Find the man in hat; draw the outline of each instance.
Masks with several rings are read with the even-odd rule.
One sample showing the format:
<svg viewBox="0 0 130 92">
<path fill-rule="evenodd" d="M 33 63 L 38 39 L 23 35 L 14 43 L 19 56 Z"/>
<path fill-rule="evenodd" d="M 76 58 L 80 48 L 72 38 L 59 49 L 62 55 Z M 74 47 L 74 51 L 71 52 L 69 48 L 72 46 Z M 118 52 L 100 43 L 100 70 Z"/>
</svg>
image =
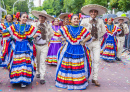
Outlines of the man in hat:
<svg viewBox="0 0 130 92">
<path fill-rule="evenodd" d="M 126 17 L 126 14 L 123 14 L 119 17 L 117 17 L 113 20 L 116 22 L 117 22 L 119 23 L 115 25 L 121 29 L 121 34 L 117 35 L 118 45 L 117 58 L 116 59 L 117 61 L 121 61 L 121 55 L 123 48 L 123 47 L 125 40 L 125 35 L 129 33 L 129 29 L 127 25 L 127 24 L 124 23 L 130 20 L 128 19 L 130 18 Z"/>
<path fill-rule="evenodd" d="M 106 13 L 107 9 L 105 7 L 98 5 L 94 4 L 90 4 L 90 5 L 83 6 L 81 10 L 84 14 L 90 15 L 90 18 L 86 18 L 81 21 L 81 25 L 85 27 L 86 27 L 86 29 L 90 31 L 91 34 L 93 39 L 92 44 L 91 42 L 88 46 L 90 50 L 93 53 L 91 53 L 93 61 L 93 76 L 92 83 L 95 83 L 96 86 L 100 86 L 99 82 L 97 81 L 98 79 L 99 61 L 100 59 L 100 43 L 99 39 L 105 34 L 106 30 L 104 23 L 102 19 L 98 19 L 97 16 L 97 15 L 101 15 L 105 13 Z"/>
<path fill-rule="evenodd" d="M 36 75 L 37 73 L 36 77 L 39 78 L 40 78 L 40 83 L 43 84 L 45 83 L 44 75 L 45 75 L 46 68 L 45 61 L 47 56 L 48 50 L 48 44 L 49 40 L 53 37 L 53 30 L 51 26 L 47 23 L 47 21 L 51 21 L 55 19 L 51 16 L 49 15 L 48 15 L 46 11 L 32 11 L 32 13 L 35 17 L 39 18 L 39 23 L 38 21 L 35 25 L 35 27 L 41 31 L 41 36 L 42 34 L 41 38 L 37 37 L 35 40 L 35 42 L 37 50 L 36 60 L 37 62 L 37 70 Z"/>
</svg>

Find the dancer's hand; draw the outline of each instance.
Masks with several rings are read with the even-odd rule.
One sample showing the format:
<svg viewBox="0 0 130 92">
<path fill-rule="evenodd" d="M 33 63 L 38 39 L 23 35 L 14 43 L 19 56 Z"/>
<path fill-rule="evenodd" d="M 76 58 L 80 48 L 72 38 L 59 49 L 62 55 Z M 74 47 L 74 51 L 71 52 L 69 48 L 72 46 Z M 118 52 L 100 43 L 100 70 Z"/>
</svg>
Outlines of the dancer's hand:
<svg viewBox="0 0 130 92">
<path fill-rule="evenodd" d="M 82 41 L 81 40 L 80 44 L 83 45 L 86 43 Z"/>
</svg>

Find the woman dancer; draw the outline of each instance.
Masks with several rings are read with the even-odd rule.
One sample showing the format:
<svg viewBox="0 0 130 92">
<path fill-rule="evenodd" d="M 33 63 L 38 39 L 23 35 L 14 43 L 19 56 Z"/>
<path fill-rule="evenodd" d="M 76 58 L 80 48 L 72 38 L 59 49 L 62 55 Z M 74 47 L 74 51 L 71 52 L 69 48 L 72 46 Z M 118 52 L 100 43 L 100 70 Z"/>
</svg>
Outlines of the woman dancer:
<svg viewBox="0 0 130 92">
<path fill-rule="evenodd" d="M 26 24 L 28 16 L 26 13 L 17 13 L 17 15 L 15 16 L 19 17 L 20 21 L 18 24 L 14 24 L 8 28 L 4 31 L 3 32 L 3 38 L 7 38 L 11 36 L 14 40 L 12 43 L 12 48 L 11 53 L 10 62 L 6 63 L 8 62 L 1 62 L 7 64 L 8 67 L 10 71 L 9 73 L 10 81 L 12 84 L 16 83 L 20 83 L 21 85 L 21 87 L 26 87 L 26 85 L 28 85 L 33 81 L 34 75 L 35 69 L 36 71 L 35 62 L 34 49 L 35 49 L 34 45 L 32 41 L 33 38 L 37 38 L 36 37 L 41 35 L 41 33 L 38 29 L 38 32 L 32 25 Z"/>
<path fill-rule="evenodd" d="M 86 88 L 88 85 L 88 79 L 91 72 L 91 64 L 90 53 L 87 47 L 84 46 L 85 42 L 90 40 L 91 38 L 91 36 L 88 30 L 82 26 L 79 26 L 79 21 L 80 19 L 78 15 L 72 15 L 71 20 L 71 25 L 68 25 L 61 28 L 58 32 L 61 36 L 63 36 L 66 41 L 65 45 L 61 47 L 58 53 L 58 63 L 56 75 L 56 87 L 63 88 L 67 88 L 68 90 L 72 90 L 76 89 L 81 90 L 86 89 Z"/>
<path fill-rule="evenodd" d="M 10 39 L 4 39 L 2 38 L 1 42 L 2 50 L 1 48 L 2 52 L 1 54 L 3 55 L 1 57 L 2 61 L 6 61 L 10 58 L 7 57 L 9 57 L 11 52 L 10 51 L 11 44 L 9 43 L 14 39 L 8 38 Z M 14 16 L 9 14 L 4 16 L 6 17 L 5 18 L 7 22 L 3 23 L 0 24 L 0 28 L 1 32 L 8 28 L 9 27 L 13 24 L 15 24 L 15 22 L 13 22 Z M 2 66 L 3 66 L 3 65 L 2 64 Z"/>
<path fill-rule="evenodd" d="M 60 47 L 61 47 L 61 43 L 62 44 L 60 39 L 58 38 L 52 37 L 49 43 L 49 47 L 46 63 L 47 61 L 47 64 L 53 65 L 57 65 L 57 53 Z M 54 31 L 53 30 L 54 33 L 58 31 L 61 27 L 60 25 L 59 27 L 59 20 L 57 19 L 55 19 L 53 23 L 54 27 L 53 25 L 52 28 Z"/>
<path fill-rule="evenodd" d="M 106 27 L 106 32 L 101 43 L 101 53 L 100 51 L 101 58 L 108 62 L 111 61 L 109 62 L 114 62 L 116 60 L 117 56 L 117 50 L 118 50 L 117 46 L 117 42 L 116 35 L 121 33 L 121 29 L 120 29 L 116 26 L 113 24 L 113 18 L 108 18 L 104 20 L 106 21 L 104 22 L 108 22 L 107 23 L 105 27 Z"/>
</svg>

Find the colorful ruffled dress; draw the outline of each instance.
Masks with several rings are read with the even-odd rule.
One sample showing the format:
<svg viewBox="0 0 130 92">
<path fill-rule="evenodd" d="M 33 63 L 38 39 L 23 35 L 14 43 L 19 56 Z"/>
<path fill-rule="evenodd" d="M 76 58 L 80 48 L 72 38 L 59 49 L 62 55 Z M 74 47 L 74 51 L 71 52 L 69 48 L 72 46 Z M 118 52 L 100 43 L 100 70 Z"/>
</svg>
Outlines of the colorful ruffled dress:
<svg viewBox="0 0 130 92">
<path fill-rule="evenodd" d="M 58 62 L 56 74 L 56 84 L 55 86 L 59 88 L 67 88 L 68 90 L 72 90 L 76 89 L 77 90 L 81 90 L 86 89 L 86 88 L 88 85 L 88 79 L 90 75 L 91 71 L 91 66 L 92 64 L 90 56 L 90 52 L 87 46 L 82 46 L 80 43 L 83 39 L 89 35 L 90 35 L 89 31 L 87 31 L 87 29 L 81 26 L 76 27 L 69 25 L 68 25 L 61 28 L 60 31 L 62 35 L 66 40 L 66 44 L 63 45 L 60 49 L 58 53 Z"/>
<path fill-rule="evenodd" d="M 101 43 L 101 50 L 100 55 L 102 59 L 107 60 L 111 60 L 109 61 L 114 60 L 112 61 L 116 60 L 118 47 L 117 46 L 118 41 L 117 40 L 116 35 L 121 33 L 121 28 L 120 30 L 117 26 L 113 25 L 108 25 L 108 24 L 104 27 L 106 27 L 106 32 Z"/>
<path fill-rule="evenodd" d="M 49 48 L 46 61 L 48 65 L 49 64 L 52 65 L 57 65 L 57 55 L 58 51 L 60 48 L 62 44 L 60 38 L 55 38 L 57 37 L 53 36 L 50 41 L 49 44 Z M 58 31 L 61 27 L 62 26 L 52 26 L 52 28 L 54 31 L 53 30 L 54 33 Z"/>
<path fill-rule="evenodd" d="M 7 62 L 3 61 L 1 65 L 2 65 L 6 66 L 5 65 L 9 68 L 9 72 L 10 82 L 13 83 L 20 83 L 26 85 L 30 84 L 33 80 L 35 71 L 36 71 L 36 66 L 35 62 L 36 52 L 34 44 L 32 40 L 33 36 L 36 34 L 40 36 L 41 36 L 41 34 L 40 30 L 36 30 L 35 27 L 32 26 L 28 24 L 14 24 L 8 28 L 7 29 L 3 31 L 3 38 L 7 38 L 11 36 L 14 40 L 11 42 L 12 46 L 11 49 L 11 53 L 10 60 Z"/>
<path fill-rule="evenodd" d="M 8 56 L 9 58 L 11 51 L 10 53 L 11 49 L 10 51 L 11 47 L 10 49 L 11 45 L 10 42 L 13 40 L 11 38 L 7 39 L 3 39 L 3 37 L 1 41 L 2 51 L 0 52 L 2 56 L 1 57 L 3 61 L 7 61 L 9 59 Z M 15 24 L 15 22 L 10 22 L 12 23 L 5 22 L 7 23 L 1 23 L 0 26 L 0 30 L 3 31 L 5 30 L 13 24 Z"/>
</svg>

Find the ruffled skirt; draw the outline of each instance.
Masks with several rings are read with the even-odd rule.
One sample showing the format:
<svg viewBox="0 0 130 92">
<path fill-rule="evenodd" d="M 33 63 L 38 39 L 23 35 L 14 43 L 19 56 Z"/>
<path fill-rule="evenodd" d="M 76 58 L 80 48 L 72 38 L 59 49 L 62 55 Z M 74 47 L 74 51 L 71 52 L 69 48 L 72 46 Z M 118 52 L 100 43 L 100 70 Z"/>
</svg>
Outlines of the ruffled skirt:
<svg viewBox="0 0 130 92">
<path fill-rule="evenodd" d="M 107 60 L 116 60 L 117 55 L 116 57 L 117 53 L 117 48 L 118 50 L 117 45 L 117 41 L 116 37 L 109 35 L 108 36 L 106 39 L 104 37 L 101 43 L 101 50 L 100 55 L 102 59 Z"/>
<path fill-rule="evenodd" d="M 52 38 L 50 42 L 49 47 L 47 58 L 46 60 L 47 64 L 53 65 L 57 65 L 57 55 L 58 51 L 60 48 L 62 44 L 60 40 L 56 40 L 55 38 Z"/>
<path fill-rule="evenodd" d="M 72 90 L 76 89 L 77 90 L 81 90 L 86 89 L 86 88 L 88 85 L 88 79 L 90 75 L 91 71 L 91 63 L 92 63 L 91 61 L 89 49 L 84 46 L 84 47 L 80 45 L 76 45 L 66 44 L 66 45 L 61 47 L 58 53 L 58 63 L 56 75 L 56 87 L 63 88 L 67 88 L 68 90 Z"/>
</svg>

